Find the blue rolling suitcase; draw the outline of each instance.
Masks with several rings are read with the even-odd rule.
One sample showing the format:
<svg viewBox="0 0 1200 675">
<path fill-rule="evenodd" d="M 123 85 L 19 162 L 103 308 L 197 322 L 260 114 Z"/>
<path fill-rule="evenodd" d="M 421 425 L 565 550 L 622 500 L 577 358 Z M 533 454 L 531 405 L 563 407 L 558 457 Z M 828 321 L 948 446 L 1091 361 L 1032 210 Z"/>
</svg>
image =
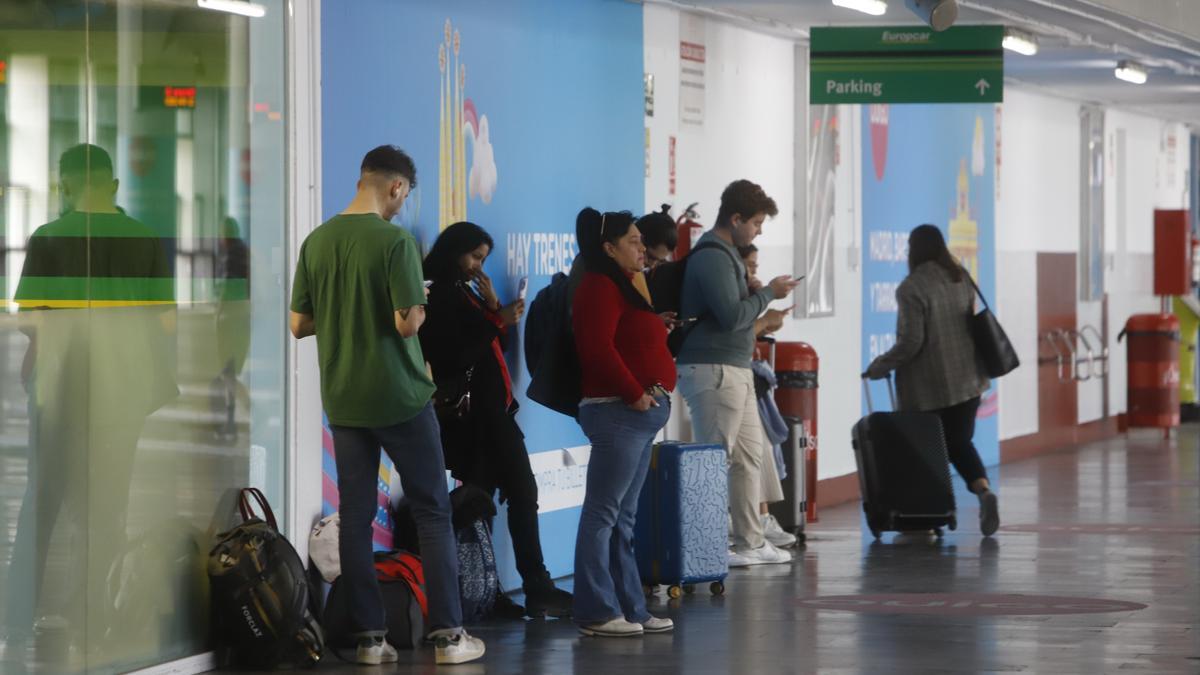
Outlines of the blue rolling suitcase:
<svg viewBox="0 0 1200 675">
<path fill-rule="evenodd" d="M 709 582 L 711 592 L 718 595 L 724 592 L 724 580 L 728 573 L 728 480 L 727 453 L 722 445 L 664 442 L 654 447 L 650 468 L 641 493 L 635 531 L 635 549 L 642 581 L 647 590 L 658 584 L 668 585 L 668 596 L 675 598 L 694 589 L 694 584 Z"/>
</svg>

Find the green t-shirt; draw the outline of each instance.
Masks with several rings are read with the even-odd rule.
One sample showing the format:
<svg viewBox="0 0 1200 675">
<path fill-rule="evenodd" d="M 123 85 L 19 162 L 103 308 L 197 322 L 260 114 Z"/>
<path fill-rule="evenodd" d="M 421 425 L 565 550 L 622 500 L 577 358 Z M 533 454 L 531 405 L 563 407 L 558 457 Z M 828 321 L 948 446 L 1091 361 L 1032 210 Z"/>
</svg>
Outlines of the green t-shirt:
<svg viewBox="0 0 1200 675">
<path fill-rule="evenodd" d="M 293 286 L 291 311 L 314 316 L 321 377 L 322 399 L 330 424 L 374 428 L 390 426 L 412 419 L 429 403 L 435 388 L 427 373 L 418 337 L 402 338 L 395 328 L 394 311 L 425 304 L 420 251 L 413 235 L 373 214 L 337 215 L 313 231 L 302 244 Z"/>
</svg>

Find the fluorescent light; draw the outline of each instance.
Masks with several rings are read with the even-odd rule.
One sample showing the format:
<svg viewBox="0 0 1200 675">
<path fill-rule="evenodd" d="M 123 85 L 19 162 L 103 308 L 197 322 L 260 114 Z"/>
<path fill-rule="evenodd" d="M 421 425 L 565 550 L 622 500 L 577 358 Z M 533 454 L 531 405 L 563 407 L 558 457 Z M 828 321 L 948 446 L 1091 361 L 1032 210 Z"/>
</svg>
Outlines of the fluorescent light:
<svg viewBox="0 0 1200 675">
<path fill-rule="evenodd" d="M 1144 84 L 1148 78 L 1147 72 L 1143 66 L 1132 61 L 1124 60 L 1119 62 L 1117 67 L 1114 73 L 1117 78 L 1135 84 Z"/>
<path fill-rule="evenodd" d="M 265 6 L 251 2 L 239 0 L 197 0 L 197 6 L 204 9 L 226 12 L 249 17 L 258 18 L 265 16 L 266 12 Z"/>
<path fill-rule="evenodd" d="M 879 16 L 885 14 L 887 10 L 887 4 L 885 0 L 832 0 L 833 5 L 862 12 L 875 16 Z"/>
<path fill-rule="evenodd" d="M 1038 51 L 1038 45 L 1036 39 L 1033 35 L 1017 30 L 1007 28 L 1002 43 L 1003 48 L 1013 51 L 1026 56 L 1034 56 Z"/>
</svg>

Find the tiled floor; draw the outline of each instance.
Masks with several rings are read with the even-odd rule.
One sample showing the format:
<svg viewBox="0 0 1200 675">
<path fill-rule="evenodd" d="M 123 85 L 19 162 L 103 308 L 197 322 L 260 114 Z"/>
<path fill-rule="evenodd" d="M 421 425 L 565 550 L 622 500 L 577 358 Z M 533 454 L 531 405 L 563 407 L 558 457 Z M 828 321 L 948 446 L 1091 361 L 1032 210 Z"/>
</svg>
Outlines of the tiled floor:
<svg viewBox="0 0 1200 675">
<path fill-rule="evenodd" d="M 1097 673 L 1200 673 L 1200 433 L 1193 425 L 1167 444 L 1153 433 L 1142 432 L 1072 452 L 1006 466 L 997 472 L 1004 524 L 1053 526 L 1042 532 L 1004 530 L 993 540 L 978 537 L 974 498 L 960 493 L 960 529 L 944 538 L 888 535 L 878 543 L 860 531 L 858 506 L 825 510 L 796 563 L 732 572 L 725 597 L 711 597 L 705 590 L 668 604 L 660 593 L 651 610 L 676 620 L 676 633 L 624 640 L 581 638 L 569 622 L 496 622 L 472 629 L 489 644 L 484 661 L 442 672 L 467 673 L 956 673 L 979 672 Z M 332 657 L 318 669 L 321 673 L 434 672 L 431 650 L 401 653 L 401 665 L 365 669 L 339 663 Z M 819 600 L 834 595 L 950 593 L 951 598 L 863 598 Z M 923 614 L 849 612 L 846 606 L 894 612 L 902 605 L 930 605 Z M 983 593 L 1010 596 L 1061 596 L 1069 599 L 976 597 Z M 1112 603 L 1090 603 L 1079 598 L 1138 603 L 1144 610 Z M 1081 533 L 1072 524 L 1115 525 Z M 1151 530 L 1120 531 L 1129 525 L 1162 526 Z M 1028 614 L 1046 611 L 1077 612 L 1092 608 L 1100 613 Z"/>
</svg>

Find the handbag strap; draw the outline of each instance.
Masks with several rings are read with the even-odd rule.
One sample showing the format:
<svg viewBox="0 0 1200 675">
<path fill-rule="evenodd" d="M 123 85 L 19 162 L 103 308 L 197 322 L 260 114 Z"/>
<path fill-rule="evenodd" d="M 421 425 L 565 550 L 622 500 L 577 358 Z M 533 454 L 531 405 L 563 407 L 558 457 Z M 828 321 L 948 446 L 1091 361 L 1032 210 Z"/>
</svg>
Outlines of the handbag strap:
<svg viewBox="0 0 1200 675">
<path fill-rule="evenodd" d="M 969 282 L 974 290 L 975 294 L 980 298 L 984 305 L 984 309 L 990 311 L 990 307 L 986 298 L 970 274 L 964 267 L 963 271 L 966 278 Z"/>
<path fill-rule="evenodd" d="M 250 521 L 254 516 L 254 512 L 250 500 L 252 497 L 259 506 L 264 516 L 265 521 L 270 525 L 272 529 L 278 531 L 276 519 L 270 506 L 262 492 L 257 487 L 243 488 L 240 492 L 239 505 L 239 511 L 244 521 Z"/>
</svg>

